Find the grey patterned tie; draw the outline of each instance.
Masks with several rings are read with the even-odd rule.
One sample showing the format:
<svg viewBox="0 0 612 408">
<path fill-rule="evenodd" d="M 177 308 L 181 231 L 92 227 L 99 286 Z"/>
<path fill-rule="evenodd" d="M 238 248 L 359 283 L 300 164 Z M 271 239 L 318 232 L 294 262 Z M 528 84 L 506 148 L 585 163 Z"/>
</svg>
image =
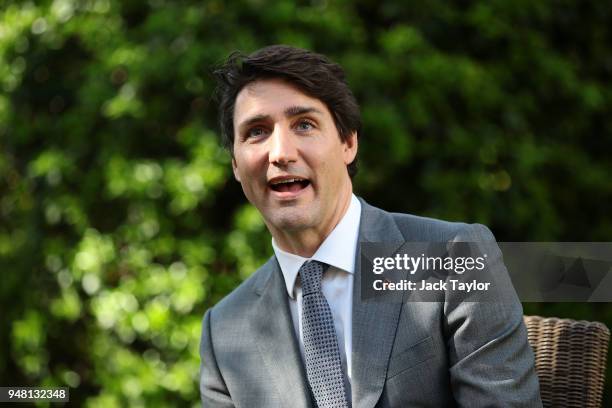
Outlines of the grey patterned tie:
<svg viewBox="0 0 612 408">
<path fill-rule="evenodd" d="M 348 407 L 338 343 L 334 326 L 333 318 L 330 307 L 321 290 L 322 275 L 327 265 L 316 261 L 306 261 L 299 270 L 302 287 L 302 331 L 305 354 L 307 378 L 318 408 L 327 408 Z"/>
</svg>

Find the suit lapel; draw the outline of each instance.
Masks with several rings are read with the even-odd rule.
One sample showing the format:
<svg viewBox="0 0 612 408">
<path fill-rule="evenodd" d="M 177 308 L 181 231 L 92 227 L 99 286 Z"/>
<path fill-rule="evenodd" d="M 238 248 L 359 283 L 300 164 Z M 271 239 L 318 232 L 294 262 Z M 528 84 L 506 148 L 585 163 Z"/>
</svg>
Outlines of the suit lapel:
<svg viewBox="0 0 612 408">
<path fill-rule="evenodd" d="M 395 336 L 402 304 L 401 302 L 380 301 L 380 299 L 373 299 L 366 301 L 361 300 L 361 278 L 360 268 L 361 260 L 360 247 L 358 243 L 356 255 L 353 295 L 352 339 L 352 400 L 354 408 L 371 408 L 375 406 L 381 395 L 384 386 L 388 363 Z M 386 242 L 400 245 L 405 240 L 394 221 L 391 215 L 373 207 L 361 200 L 362 210 L 359 237 L 359 242 Z"/>
<path fill-rule="evenodd" d="M 287 298 L 286 290 L 277 260 L 274 256 L 264 267 L 270 271 L 267 277 L 260 280 L 256 286 L 256 291 L 260 298 L 253 310 L 253 317 L 251 321 L 255 335 L 255 340 L 265 362 L 269 377 L 274 383 L 282 402 L 282 406 L 304 408 L 312 406 L 298 344 L 295 335 Z"/>
</svg>

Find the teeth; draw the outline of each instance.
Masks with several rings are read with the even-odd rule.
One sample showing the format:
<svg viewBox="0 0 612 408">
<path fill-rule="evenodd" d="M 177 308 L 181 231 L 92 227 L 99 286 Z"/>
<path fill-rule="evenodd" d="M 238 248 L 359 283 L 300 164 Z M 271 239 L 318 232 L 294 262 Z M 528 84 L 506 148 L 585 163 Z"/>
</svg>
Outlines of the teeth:
<svg viewBox="0 0 612 408">
<path fill-rule="evenodd" d="M 293 178 L 291 179 L 287 179 L 273 182 L 272 184 L 275 185 L 287 183 L 290 183 L 299 181 L 302 179 Z"/>
</svg>

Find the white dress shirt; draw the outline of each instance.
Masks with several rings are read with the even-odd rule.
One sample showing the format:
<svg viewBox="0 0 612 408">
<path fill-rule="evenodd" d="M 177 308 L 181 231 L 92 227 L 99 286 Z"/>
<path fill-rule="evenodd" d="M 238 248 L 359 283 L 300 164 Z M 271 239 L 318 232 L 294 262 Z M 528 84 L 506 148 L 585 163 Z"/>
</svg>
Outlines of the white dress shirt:
<svg viewBox="0 0 612 408">
<path fill-rule="evenodd" d="M 272 245 L 286 284 L 293 324 L 299 342 L 302 358 L 304 362 L 304 347 L 302 335 L 302 292 L 301 285 L 297 278 L 299 270 L 303 263 L 311 259 L 331 265 L 322 277 L 322 291 L 331 309 L 334 321 L 335 329 L 338 340 L 343 369 L 348 381 L 348 396 L 350 400 L 352 335 L 352 306 L 355 259 L 361 213 L 361 205 L 356 196 L 352 194 L 349 207 L 340 221 L 320 246 L 311 258 L 306 258 L 284 251 L 277 246 L 276 242 L 272 238 Z"/>
</svg>

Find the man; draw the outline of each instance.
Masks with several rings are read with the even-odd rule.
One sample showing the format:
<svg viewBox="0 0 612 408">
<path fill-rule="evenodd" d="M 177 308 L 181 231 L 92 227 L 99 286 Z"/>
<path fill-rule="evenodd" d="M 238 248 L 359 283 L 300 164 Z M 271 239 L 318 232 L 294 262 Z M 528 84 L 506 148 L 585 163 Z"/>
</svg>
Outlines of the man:
<svg viewBox="0 0 612 408">
<path fill-rule="evenodd" d="M 493 241 L 491 233 L 484 226 L 451 223 L 403 214 L 391 214 L 371 206 L 353 195 L 351 178 L 354 173 L 360 125 L 359 107 L 346 83 L 342 69 L 322 55 L 287 46 L 268 46 L 246 57 L 234 54 L 216 73 L 219 81 L 220 120 L 225 142 L 232 155 L 233 171 L 247 198 L 260 212 L 272 236 L 274 255 L 234 291 L 204 315 L 201 347 L 202 367 L 200 386 L 204 407 L 308 407 L 501 406 L 541 406 L 538 383 L 522 317 L 522 309 L 514 293 L 511 303 L 445 301 L 416 303 L 363 301 L 360 295 L 362 277 L 359 268 L 359 242 L 454 241 Z"/>
</svg>

